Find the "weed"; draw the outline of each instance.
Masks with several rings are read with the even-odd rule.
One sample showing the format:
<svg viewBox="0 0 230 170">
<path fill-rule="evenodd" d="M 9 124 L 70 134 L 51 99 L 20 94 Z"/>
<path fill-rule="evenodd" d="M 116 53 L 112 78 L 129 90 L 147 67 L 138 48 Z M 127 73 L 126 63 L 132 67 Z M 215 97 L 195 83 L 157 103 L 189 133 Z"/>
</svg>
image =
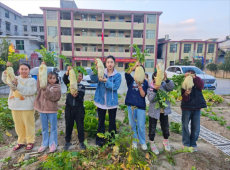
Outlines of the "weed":
<svg viewBox="0 0 230 170">
<path fill-rule="evenodd" d="M 222 126 L 226 125 L 227 123 L 227 121 L 225 120 L 219 120 L 219 124 Z"/>
<path fill-rule="evenodd" d="M 177 133 L 181 134 L 182 132 L 182 124 L 180 123 L 170 122 L 170 124 L 169 129 L 174 132 Z"/>
<path fill-rule="evenodd" d="M 205 104 L 208 106 L 212 106 L 212 103 L 208 102 Z"/>
<path fill-rule="evenodd" d="M 40 136 L 42 134 L 42 130 L 40 129 L 38 129 L 38 133 L 37 131 L 36 136 Z"/>
<path fill-rule="evenodd" d="M 60 135 L 64 135 L 64 132 L 62 131 L 59 132 Z"/>
<path fill-rule="evenodd" d="M 201 115 L 207 117 L 205 116 L 209 116 L 209 113 L 205 113 L 204 111 L 201 111 Z"/>
</svg>

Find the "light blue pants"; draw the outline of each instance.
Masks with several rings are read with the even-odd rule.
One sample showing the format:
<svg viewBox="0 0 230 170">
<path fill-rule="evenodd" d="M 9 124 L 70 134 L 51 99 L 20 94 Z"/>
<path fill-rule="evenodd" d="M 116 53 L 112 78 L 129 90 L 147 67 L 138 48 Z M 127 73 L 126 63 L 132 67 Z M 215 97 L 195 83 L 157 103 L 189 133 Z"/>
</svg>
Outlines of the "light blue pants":
<svg viewBox="0 0 230 170">
<path fill-rule="evenodd" d="M 140 144 L 144 144 L 146 143 L 145 138 L 145 122 L 146 118 L 145 114 L 145 110 L 138 109 L 134 109 L 132 114 L 132 111 L 131 106 L 128 106 L 128 111 L 129 123 L 132 129 L 132 130 L 134 133 L 133 137 L 136 138 L 137 138 L 137 132 L 138 129 L 138 136 L 139 142 Z M 137 129 L 136 131 L 136 124 L 137 125 Z"/>
<path fill-rule="evenodd" d="M 43 138 L 42 142 L 42 146 L 46 146 L 44 147 L 51 146 L 54 142 L 56 146 L 58 145 L 57 134 L 57 113 L 40 113 L 40 118 L 42 126 L 42 134 Z M 48 132 L 49 126 L 49 121 L 51 126 L 50 133 L 50 137 L 49 134 L 49 130 Z"/>
</svg>

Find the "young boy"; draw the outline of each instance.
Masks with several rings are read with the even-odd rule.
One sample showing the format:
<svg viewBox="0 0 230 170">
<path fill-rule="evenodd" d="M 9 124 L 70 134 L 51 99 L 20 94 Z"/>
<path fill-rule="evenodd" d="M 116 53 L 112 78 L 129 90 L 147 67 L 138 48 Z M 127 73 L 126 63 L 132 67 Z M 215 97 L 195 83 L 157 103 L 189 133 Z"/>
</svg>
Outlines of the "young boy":
<svg viewBox="0 0 230 170">
<path fill-rule="evenodd" d="M 207 108 L 206 103 L 202 94 L 202 90 L 204 87 L 204 83 L 201 78 L 197 77 L 194 70 L 189 70 L 185 73 L 185 77 L 189 75 L 189 74 L 193 74 L 193 81 L 194 85 L 191 90 L 186 90 L 186 92 L 183 88 L 181 91 L 182 97 L 181 105 L 182 113 L 182 140 L 183 146 L 192 147 L 194 148 L 194 151 L 198 151 L 196 141 L 198 140 L 200 129 L 200 109 L 203 108 Z M 191 135 L 189 132 L 188 124 L 191 119 Z"/>
<path fill-rule="evenodd" d="M 80 149 L 83 150 L 85 149 L 84 140 L 84 116 L 85 112 L 83 102 L 84 104 L 85 86 L 81 84 L 80 83 L 83 78 L 83 74 L 79 72 L 78 79 L 78 92 L 74 95 L 73 95 L 70 93 L 68 93 L 66 99 L 65 116 L 66 130 L 66 134 L 65 138 L 66 142 L 65 146 L 63 148 L 64 150 L 68 150 L 69 146 L 71 145 L 70 140 L 71 142 L 71 137 L 74 124 L 74 120 L 75 121 L 77 125 L 78 137 L 80 144 Z M 67 72 L 64 74 L 63 79 L 64 82 L 68 90 L 68 86 L 67 86 L 70 82 L 68 78 L 69 76 L 69 71 L 73 68 L 69 66 L 67 69 Z"/>
</svg>

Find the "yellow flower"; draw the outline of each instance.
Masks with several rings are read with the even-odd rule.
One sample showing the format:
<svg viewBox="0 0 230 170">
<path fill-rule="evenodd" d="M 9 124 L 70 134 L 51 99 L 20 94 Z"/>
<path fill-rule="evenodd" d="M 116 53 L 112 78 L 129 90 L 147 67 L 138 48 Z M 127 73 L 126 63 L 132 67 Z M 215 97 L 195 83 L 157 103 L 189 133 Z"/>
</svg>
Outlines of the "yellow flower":
<svg viewBox="0 0 230 170">
<path fill-rule="evenodd" d="M 15 52 L 14 46 L 11 42 L 11 45 L 9 47 L 9 52 Z"/>
<path fill-rule="evenodd" d="M 27 54 L 25 54 L 26 60 L 28 60 Z"/>
</svg>

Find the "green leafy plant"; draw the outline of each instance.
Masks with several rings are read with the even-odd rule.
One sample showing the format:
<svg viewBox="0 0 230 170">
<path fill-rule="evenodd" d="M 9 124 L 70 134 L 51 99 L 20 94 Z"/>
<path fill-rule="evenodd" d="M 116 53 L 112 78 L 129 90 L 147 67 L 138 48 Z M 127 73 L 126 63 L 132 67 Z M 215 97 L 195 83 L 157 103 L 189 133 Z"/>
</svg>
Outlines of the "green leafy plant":
<svg viewBox="0 0 230 170">
<path fill-rule="evenodd" d="M 40 129 L 38 129 L 38 133 L 37 131 L 36 136 L 40 136 L 42 134 L 42 130 Z"/>
<path fill-rule="evenodd" d="M 226 126 L 227 129 L 230 130 L 230 126 Z"/>
<path fill-rule="evenodd" d="M 118 94 L 118 98 L 121 98 L 121 96 L 122 95 Z"/>
<path fill-rule="evenodd" d="M 170 124 L 169 129 L 174 132 L 177 133 L 182 134 L 182 124 L 180 123 L 170 122 Z"/>
<path fill-rule="evenodd" d="M 157 92 L 156 96 L 154 100 L 156 102 L 155 109 L 161 108 L 165 109 L 165 107 L 169 107 L 168 106 L 165 101 L 170 101 L 172 105 L 173 104 L 174 106 L 175 102 L 175 98 L 174 98 L 167 93 L 166 91 L 159 89 Z"/>
<path fill-rule="evenodd" d="M 8 164 L 12 157 L 8 157 L 6 158 L 0 159 L 0 162 L 2 162 L 6 165 L 8 165 Z"/>
<path fill-rule="evenodd" d="M 212 103 L 208 102 L 205 104 L 208 106 L 212 106 Z"/>
<path fill-rule="evenodd" d="M 13 164 L 13 167 L 19 167 L 23 168 L 33 163 L 38 161 L 38 159 L 34 157 L 30 158 L 29 160 L 25 160 L 20 162 L 17 164 Z"/>
<path fill-rule="evenodd" d="M 212 107 L 208 107 L 204 109 L 207 113 L 208 112 L 212 111 Z"/>
<path fill-rule="evenodd" d="M 216 116 L 209 116 L 210 119 L 214 121 L 217 121 L 222 120 L 220 118 L 215 115 Z"/>
<path fill-rule="evenodd" d="M 219 124 L 222 126 L 225 126 L 227 123 L 227 121 L 225 120 L 219 120 Z"/>
<path fill-rule="evenodd" d="M 98 75 L 98 70 L 97 72 L 95 62 L 91 68 L 93 72 L 94 75 Z"/>
<path fill-rule="evenodd" d="M 48 64 L 46 65 L 51 65 L 48 63 L 50 63 L 55 67 L 56 66 L 55 59 L 56 59 L 55 54 L 56 56 L 55 52 L 51 52 L 47 50 L 44 46 L 41 45 L 41 48 L 43 49 L 36 49 L 35 51 L 40 53 L 42 56 L 42 58 L 40 58 Z"/>
<path fill-rule="evenodd" d="M 207 117 L 205 116 L 209 116 L 209 113 L 205 113 L 204 111 L 201 111 L 201 115 Z"/>
<path fill-rule="evenodd" d="M 64 132 L 62 131 L 59 132 L 60 135 L 64 135 Z"/>
<path fill-rule="evenodd" d="M 61 115 L 63 114 L 59 113 L 57 115 L 57 119 L 61 119 Z"/>
</svg>

